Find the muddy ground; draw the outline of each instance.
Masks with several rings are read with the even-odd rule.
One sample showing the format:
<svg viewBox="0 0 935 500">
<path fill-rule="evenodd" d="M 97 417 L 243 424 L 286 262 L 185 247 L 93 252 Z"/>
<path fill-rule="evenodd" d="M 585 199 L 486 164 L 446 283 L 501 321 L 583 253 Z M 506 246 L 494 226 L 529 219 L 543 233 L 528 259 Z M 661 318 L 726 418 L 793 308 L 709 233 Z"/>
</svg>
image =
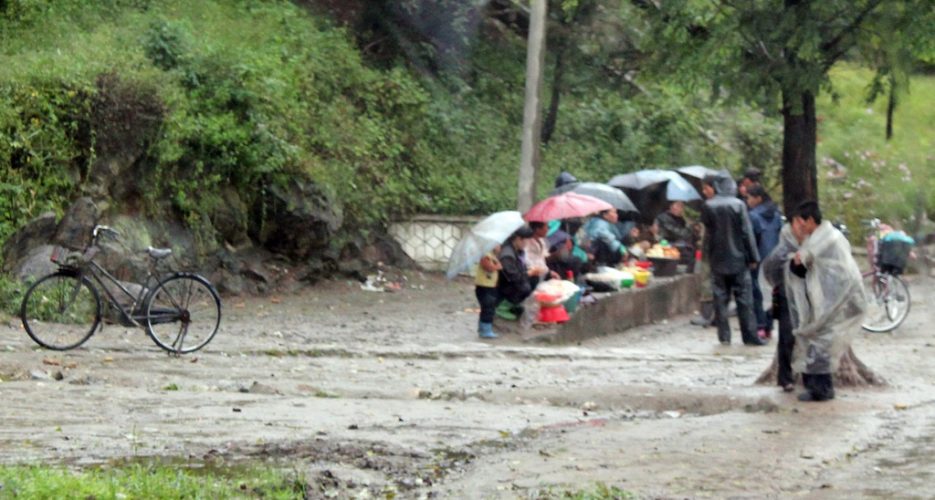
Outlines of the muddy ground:
<svg viewBox="0 0 935 500">
<path fill-rule="evenodd" d="M 477 339 L 474 290 L 468 281 L 449 283 L 434 274 L 411 273 L 403 290 L 395 293 L 363 292 L 356 282 L 331 282 L 293 294 L 260 298 L 225 297 L 222 331 L 204 351 L 179 358 L 166 357 L 141 331 L 108 325 L 80 349 L 65 353 L 38 350 L 14 318 L 2 318 L 0 329 L 0 461 L 4 463 L 93 464 L 149 458 L 203 465 L 268 461 L 301 471 L 313 486 L 313 496 L 379 496 L 391 491 L 405 498 L 535 498 L 545 492 L 588 489 L 600 482 L 653 498 L 687 497 L 932 498 L 935 494 L 935 315 L 927 300 L 935 285 L 916 279 L 912 284 L 913 308 L 905 324 L 894 335 L 857 333 L 854 343 L 859 356 L 891 382 L 883 389 L 842 389 L 830 404 L 801 403 L 774 387 L 753 385 L 754 378 L 769 364 L 775 345 L 759 348 L 739 345 L 719 346 L 714 330 L 691 326 L 685 316 L 567 347 L 523 342 L 515 335 L 489 342 Z"/>
</svg>

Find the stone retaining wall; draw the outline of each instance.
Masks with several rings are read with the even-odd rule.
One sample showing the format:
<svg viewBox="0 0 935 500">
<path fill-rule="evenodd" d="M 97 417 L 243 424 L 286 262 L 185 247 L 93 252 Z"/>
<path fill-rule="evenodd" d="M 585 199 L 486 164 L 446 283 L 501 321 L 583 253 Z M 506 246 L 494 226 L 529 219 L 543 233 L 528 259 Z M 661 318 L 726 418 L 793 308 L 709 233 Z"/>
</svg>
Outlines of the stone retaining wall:
<svg viewBox="0 0 935 500">
<path fill-rule="evenodd" d="M 495 331 L 518 334 L 525 340 L 567 344 L 580 342 L 590 338 L 620 333 L 630 328 L 697 311 L 700 305 L 702 274 L 691 274 L 667 278 L 655 278 L 646 289 L 630 289 L 608 294 L 600 294 L 597 302 L 578 309 L 568 322 L 558 325 L 538 326 L 525 330 L 514 321 L 495 320 Z"/>
</svg>

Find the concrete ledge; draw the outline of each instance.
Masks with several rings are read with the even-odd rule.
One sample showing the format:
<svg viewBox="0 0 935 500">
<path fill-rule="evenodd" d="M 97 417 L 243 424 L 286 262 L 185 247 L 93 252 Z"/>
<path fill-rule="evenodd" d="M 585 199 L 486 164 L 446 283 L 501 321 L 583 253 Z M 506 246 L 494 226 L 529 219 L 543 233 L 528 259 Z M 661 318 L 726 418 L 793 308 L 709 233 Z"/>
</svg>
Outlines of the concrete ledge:
<svg viewBox="0 0 935 500">
<path fill-rule="evenodd" d="M 701 293 L 702 275 L 698 273 L 667 278 L 655 278 L 647 288 L 625 290 L 609 294 L 602 294 L 597 302 L 577 310 L 569 321 L 560 325 L 537 326 L 523 331 L 516 322 L 507 322 L 499 319 L 495 321 L 497 330 L 506 333 L 518 333 L 525 341 L 538 341 L 554 343 L 576 343 L 587 339 L 621 332 L 627 329 L 698 310 Z"/>
<path fill-rule="evenodd" d="M 688 314 L 698 309 L 702 283 L 701 273 L 667 278 L 657 278 L 646 288 L 625 290 L 605 296 L 595 303 L 577 311 L 570 320 L 559 327 L 553 342 L 562 343 L 572 343 L 594 337 L 607 335 L 681 314 Z"/>
</svg>

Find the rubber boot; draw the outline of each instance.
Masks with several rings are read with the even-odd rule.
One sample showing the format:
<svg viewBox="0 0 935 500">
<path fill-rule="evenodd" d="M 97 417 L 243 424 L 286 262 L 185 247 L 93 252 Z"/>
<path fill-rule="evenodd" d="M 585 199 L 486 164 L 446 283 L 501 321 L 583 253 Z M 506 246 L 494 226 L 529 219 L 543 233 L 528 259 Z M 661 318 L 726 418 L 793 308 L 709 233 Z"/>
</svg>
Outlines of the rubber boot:
<svg viewBox="0 0 935 500">
<path fill-rule="evenodd" d="M 494 339 L 499 337 L 492 329 L 492 323 L 480 323 L 480 328 L 479 337 L 486 339 Z"/>
<path fill-rule="evenodd" d="M 513 310 L 513 304 L 505 300 L 498 305 L 496 311 L 496 315 L 501 318 L 512 321 L 516 321 L 518 317 Z"/>
</svg>

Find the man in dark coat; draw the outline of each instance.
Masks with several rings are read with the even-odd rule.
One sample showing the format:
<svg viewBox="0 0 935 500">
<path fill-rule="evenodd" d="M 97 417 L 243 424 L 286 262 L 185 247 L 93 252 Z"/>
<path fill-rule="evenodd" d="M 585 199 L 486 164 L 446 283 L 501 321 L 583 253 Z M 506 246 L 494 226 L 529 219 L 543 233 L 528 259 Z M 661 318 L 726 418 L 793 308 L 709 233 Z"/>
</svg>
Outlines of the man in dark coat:
<svg viewBox="0 0 935 500">
<path fill-rule="evenodd" d="M 757 267 L 759 256 L 746 205 L 736 197 L 736 189 L 731 178 L 719 175 L 712 175 L 704 178 L 703 187 L 707 200 L 702 209 L 701 220 L 705 227 L 704 252 L 710 262 L 715 309 L 715 321 L 720 342 L 726 345 L 730 344 L 731 333 L 728 321 L 728 304 L 732 293 L 736 303 L 743 342 L 748 345 L 765 345 L 765 341 L 759 339 L 756 333 L 756 321 L 753 309 L 752 282 L 749 270 Z"/>
<path fill-rule="evenodd" d="M 769 195 L 761 185 L 755 185 L 749 188 L 747 195 L 747 204 L 759 255 L 764 259 L 770 254 L 779 241 L 779 237 L 783 222 L 781 213 Z M 762 338 L 770 338 L 772 329 L 772 316 L 763 307 L 763 293 L 758 284 L 759 268 L 752 270 L 754 309 L 757 318 L 758 336 Z"/>
</svg>

